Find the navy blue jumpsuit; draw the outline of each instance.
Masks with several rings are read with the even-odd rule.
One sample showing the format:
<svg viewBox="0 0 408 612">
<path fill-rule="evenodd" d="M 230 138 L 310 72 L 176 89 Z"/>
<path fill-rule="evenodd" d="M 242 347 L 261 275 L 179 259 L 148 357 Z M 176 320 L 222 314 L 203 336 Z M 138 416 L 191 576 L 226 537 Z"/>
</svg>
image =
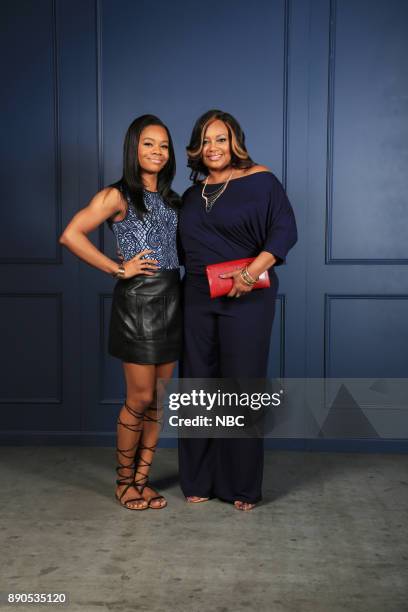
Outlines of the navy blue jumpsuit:
<svg viewBox="0 0 408 612">
<path fill-rule="evenodd" d="M 271 253 L 278 259 L 276 266 L 281 264 L 297 239 L 296 224 L 292 208 L 280 182 L 271 172 L 263 171 L 231 180 L 222 196 L 216 202 L 208 214 L 201 193 L 202 185 L 194 185 L 185 192 L 179 220 L 181 255 L 186 271 L 184 282 L 184 346 L 180 373 L 186 378 L 266 378 L 270 340 L 278 282 L 274 268 L 270 269 L 271 288 L 251 291 L 238 299 L 223 297 L 210 300 L 205 265 L 248 257 L 256 257 L 262 250 Z M 180 483 L 184 496 L 217 497 L 226 501 L 258 502 L 261 498 L 263 466 L 263 440 L 258 438 L 213 439 L 179 438 Z M 215 190 L 219 185 L 209 185 L 206 191 Z"/>
</svg>

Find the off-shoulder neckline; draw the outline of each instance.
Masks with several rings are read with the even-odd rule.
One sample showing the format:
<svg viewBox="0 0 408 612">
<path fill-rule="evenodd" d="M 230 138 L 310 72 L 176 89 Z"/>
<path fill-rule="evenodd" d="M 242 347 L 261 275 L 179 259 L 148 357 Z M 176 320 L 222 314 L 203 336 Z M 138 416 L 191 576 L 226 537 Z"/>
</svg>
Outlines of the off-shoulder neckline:
<svg viewBox="0 0 408 612">
<path fill-rule="evenodd" d="M 273 174 L 271 171 L 267 170 L 262 170 L 249 174 L 248 174 L 238 177 L 230 179 L 230 183 L 233 182 L 241 180 L 245 178 L 249 178 L 260 174 L 267 174 L 271 175 Z M 216 183 L 208 183 L 208 187 L 219 185 L 220 185 L 226 182 L 227 181 L 222 181 L 224 182 Z M 204 182 L 199 182 L 201 183 L 197 183 L 197 185 L 202 186 Z"/>
</svg>

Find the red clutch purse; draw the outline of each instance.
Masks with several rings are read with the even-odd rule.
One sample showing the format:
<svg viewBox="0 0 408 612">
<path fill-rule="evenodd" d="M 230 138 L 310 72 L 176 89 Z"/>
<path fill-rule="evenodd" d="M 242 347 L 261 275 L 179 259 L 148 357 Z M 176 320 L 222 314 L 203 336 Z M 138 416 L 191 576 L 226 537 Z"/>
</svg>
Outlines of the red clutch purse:
<svg viewBox="0 0 408 612">
<path fill-rule="evenodd" d="M 231 290 L 233 286 L 233 278 L 228 278 L 224 279 L 219 277 L 219 275 L 243 268 L 253 262 L 255 258 L 243 258 L 245 259 L 234 260 L 210 265 L 206 266 L 206 273 L 209 285 L 211 298 L 219 297 L 228 294 Z M 264 271 L 259 277 L 256 283 L 254 284 L 253 289 L 265 288 L 270 286 L 270 281 L 268 271 Z"/>
</svg>

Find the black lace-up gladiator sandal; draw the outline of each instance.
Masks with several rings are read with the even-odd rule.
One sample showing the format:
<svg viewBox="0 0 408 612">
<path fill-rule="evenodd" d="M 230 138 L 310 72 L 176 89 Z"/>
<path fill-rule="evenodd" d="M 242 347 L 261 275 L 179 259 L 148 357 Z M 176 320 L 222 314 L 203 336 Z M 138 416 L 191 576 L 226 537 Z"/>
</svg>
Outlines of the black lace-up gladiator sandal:
<svg viewBox="0 0 408 612">
<path fill-rule="evenodd" d="M 134 486 L 141 495 L 146 487 L 153 490 L 156 495 L 151 496 L 146 500 L 149 508 L 154 509 L 164 509 L 167 505 L 167 501 L 164 496 L 160 495 L 149 483 L 148 476 L 142 472 L 137 468 L 146 467 L 150 468 L 152 464 L 153 456 L 156 450 L 157 443 L 153 446 L 146 446 L 141 442 L 138 447 L 135 459 L 136 464 L 135 471 L 135 482 Z M 162 422 L 161 417 L 155 418 L 148 413 L 156 410 L 156 407 L 149 407 L 146 411 L 144 417 L 145 420 L 161 424 Z M 147 461 L 142 455 L 142 451 L 148 451 L 152 453 L 152 461 Z M 166 502 L 161 505 L 152 505 L 151 502 L 156 500 L 163 500 Z M 140 477 L 136 476 L 140 473 Z"/>
<path fill-rule="evenodd" d="M 136 511 L 148 509 L 148 504 L 142 496 L 126 499 L 126 501 L 122 501 L 125 494 L 132 486 L 138 492 L 135 482 L 136 469 L 135 458 L 137 448 L 139 440 L 138 442 L 129 449 L 119 449 L 119 441 L 116 449 L 118 465 L 116 468 L 117 477 L 116 484 L 124 487 L 120 494 L 115 493 L 116 500 L 125 508 Z M 138 421 L 134 424 L 129 424 L 121 422 L 119 414 L 116 424 L 134 433 L 138 432 L 142 432 L 143 428 L 142 423 L 144 415 L 132 408 L 125 402 L 124 406 L 129 413 Z M 120 470 L 132 470 L 132 475 L 125 476 Z M 139 501 L 138 506 L 134 507 L 128 505 Z M 126 463 L 122 462 L 126 459 Z"/>
</svg>

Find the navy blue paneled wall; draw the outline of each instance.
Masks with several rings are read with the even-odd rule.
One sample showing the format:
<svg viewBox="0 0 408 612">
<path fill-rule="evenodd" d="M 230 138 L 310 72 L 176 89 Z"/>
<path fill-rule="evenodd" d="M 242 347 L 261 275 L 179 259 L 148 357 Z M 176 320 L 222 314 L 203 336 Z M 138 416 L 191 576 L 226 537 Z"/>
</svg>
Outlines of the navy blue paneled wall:
<svg viewBox="0 0 408 612">
<path fill-rule="evenodd" d="M 115 416 L 123 394 L 121 366 L 105 352 L 113 280 L 62 252 L 57 240 L 61 229 L 100 187 L 120 177 L 123 136 L 133 117 L 147 112 L 157 114 L 168 124 L 174 138 L 178 167 L 175 188 L 181 192 L 189 185 L 184 149 L 194 120 L 205 110 L 219 106 L 235 115 L 244 127 L 251 157 L 269 166 L 284 183 L 297 214 L 300 241 L 279 273 L 280 282 L 269 367 L 271 376 L 305 377 L 405 377 L 408 371 L 408 294 L 408 207 L 407 203 L 408 113 L 408 4 L 402 0 L 256 0 L 193 1 L 103 0 L 6 0 L 1 3 L 3 83 L 1 156 L 2 160 L 0 263 L 3 269 L 0 302 L 1 349 L 0 414 L 4 440 L 104 441 L 114 429 Z M 96 245 L 113 254 L 112 236 L 106 226 L 91 236 Z"/>
</svg>

